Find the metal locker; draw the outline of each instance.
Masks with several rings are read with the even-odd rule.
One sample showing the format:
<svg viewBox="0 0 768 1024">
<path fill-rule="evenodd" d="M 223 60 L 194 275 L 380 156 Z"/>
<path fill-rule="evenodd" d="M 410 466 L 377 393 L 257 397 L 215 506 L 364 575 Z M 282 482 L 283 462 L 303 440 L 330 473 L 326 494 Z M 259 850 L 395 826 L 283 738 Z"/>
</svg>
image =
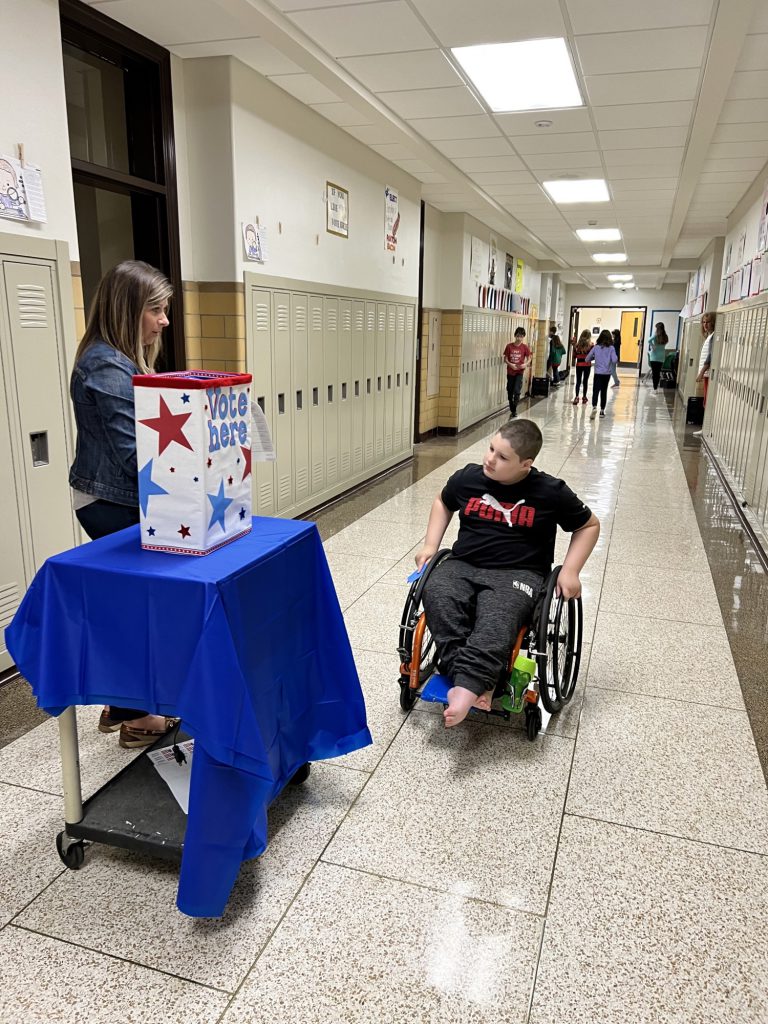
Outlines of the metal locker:
<svg viewBox="0 0 768 1024">
<path fill-rule="evenodd" d="M 324 316 L 323 347 L 324 383 L 324 391 L 322 397 L 325 408 L 325 456 L 326 486 L 332 486 L 340 480 L 339 465 L 339 405 L 338 384 L 339 362 L 338 356 L 339 342 L 339 301 L 337 297 L 323 296 Z"/>
<path fill-rule="evenodd" d="M 291 365 L 291 322 L 290 293 L 275 291 L 272 296 L 273 306 L 273 437 L 277 458 L 275 465 L 276 512 L 281 515 L 294 504 L 293 467 L 292 393 L 293 389 Z"/>
<path fill-rule="evenodd" d="M 404 389 L 403 394 L 403 422 L 402 431 L 403 449 L 410 451 L 412 447 L 414 416 L 414 387 L 416 342 L 415 321 L 415 309 L 414 305 L 407 305 L 406 310 L 406 321 L 404 345 L 403 371 L 404 375 L 403 380 Z"/>
<path fill-rule="evenodd" d="M 376 399 L 377 305 L 374 301 L 365 301 L 364 368 L 364 376 L 361 388 L 363 396 L 364 420 L 364 464 L 366 468 L 373 466 L 377 458 L 376 451 Z"/>
<path fill-rule="evenodd" d="M 339 466 L 339 479 L 343 481 L 351 478 L 352 452 L 352 404 L 351 391 L 352 301 L 348 298 L 340 298 L 339 305 L 338 376 L 337 383 Z"/>
<path fill-rule="evenodd" d="M 16 438 L 17 485 L 24 519 L 28 523 L 33 567 L 38 569 L 49 556 L 72 547 L 76 542 L 68 479 L 70 459 L 67 443 L 66 424 L 70 421 L 66 392 L 62 326 L 54 302 L 54 281 L 52 265 L 6 259 L 3 263 L 3 284 L 9 319 L 1 327 L 6 339 L 3 361 L 6 369 L 6 384 L 11 392 L 7 399 L 10 429 Z"/>
<path fill-rule="evenodd" d="M 254 351 L 252 360 L 253 374 L 252 394 L 264 413 L 274 440 L 272 360 L 272 308 L 270 291 L 261 289 L 252 289 L 251 301 Z M 253 484 L 253 505 L 257 514 L 266 516 L 273 515 L 275 511 L 275 495 L 274 490 L 275 462 L 256 462 L 252 466 Z"/>
<path fill-rule="evenodd" d="M 405 304 L 397 304 L 397 311 L 393 376 L 393 451 L 397 453 L 402 451 L 403 445 L 403 405 L 404 383 L 404 356 L 405 334 Z"/>
<path fill-rule="evenodd" d="M 385 458 L 391 455 L 393 451 L 394 405 L 394 374 L 396 337 L 397 305 L 390 303 L 387 307 L 385 370 L 383 385 L 384 393 L 384 452 Z"/>
<path fill-rule="evenodd" d="M 310 428 L 311 394 L 309 386 L 309 355 L 308 300 L 306 294 L 296 293 L 291 295 L 292 386 L 290 397 L 292 411 L 293 443 L 294 495 L 297 504 L 304 502 L 311 494 Z"/>
<path fill-rule="evenodd" d="M 386 343 L 387 309 L 386 302 L 376 302 L 376 346 L 375 375 L 373 383 L 375 395 L 375 464 L 384 460 L 385 410 L 385 395 L 384 390 L 386 378 Z"/>
<path fill-rule="evenodd" d="M 761 489 L 763 468 L 760 461 L 763 448 L 766 397 L 765 392 L 765 366 L 768 347 L 765 343 L 764 333 L 765 327 L 765 307 L 757 307 L 752 330 L 754 351 L 752 386 L 755 394 L 752 413 L 751 445 L 747 459 L 747 465 L 744 488 L 745 497 L 755 511 L 759 507 L 759 497 Z"/>
<path fill-rule="evenodd" d="M 310 440 L 311 494 L 316 495 L 322 492 L 326 486 L 325 463 L 325 405 L 323 400 L 324 382 L 324 320 L 323 297 L 311 294 L 308 298 L 308 333 L 309 371 L 308 400 L 310 416 Z"/>
<path fill-rule="evenodd" d="M 350 380 L 352 416 L 351 434 L 352 438 L 352 474 L 357 475 L 362 471 L 364 462 L 363 456 L 365 439 L 365 419 L 364 415 L 366 334 L 365 330 L 366 306 L 364 300 L 354 299 L 352 305 L 353 328 L 352 333 Z"/>
<path fill-rule="evenodd" d="M 745 357 L 743 398 L 744 414 L 740 448 L 737 457 L 739 472 L 738 480 L 743 490 L 745 488 L 748 470 L 750 454 L 754 439 L 755 425 L 755 392 L 754 388 L 756 349 L 754 342 L 755 338 L 756 310 L 752 308 L 747 311 L 745 326 L 745 344 L 744 353 Z"/>
</svg>

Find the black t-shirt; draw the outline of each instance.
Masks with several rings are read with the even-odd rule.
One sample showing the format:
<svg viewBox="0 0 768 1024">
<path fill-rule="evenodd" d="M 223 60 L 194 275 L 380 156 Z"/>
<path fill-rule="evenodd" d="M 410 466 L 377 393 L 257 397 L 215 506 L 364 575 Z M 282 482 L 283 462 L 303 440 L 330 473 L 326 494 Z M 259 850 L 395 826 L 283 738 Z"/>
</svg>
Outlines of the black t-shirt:
<svg viewBox="0 0 768 1024">
<path fill-rule="evenodd" d="M 571 532 L 585 526 L 591 517 L 591 511 L 563 481 L 533 468 L 523 480 L 513 485 L 503 485 L 488 478 L 480 465 L 471 464 L 456 472 L 450 477 L 441 494 L 442 501 L 451 512 L 459 511 L 460 528 L 458 538 L 452 549 L 454 555 L 478 567 L 504 569 L 523 568 L 546 575 L 552 568 L 557 527 Z"/>
</svg>

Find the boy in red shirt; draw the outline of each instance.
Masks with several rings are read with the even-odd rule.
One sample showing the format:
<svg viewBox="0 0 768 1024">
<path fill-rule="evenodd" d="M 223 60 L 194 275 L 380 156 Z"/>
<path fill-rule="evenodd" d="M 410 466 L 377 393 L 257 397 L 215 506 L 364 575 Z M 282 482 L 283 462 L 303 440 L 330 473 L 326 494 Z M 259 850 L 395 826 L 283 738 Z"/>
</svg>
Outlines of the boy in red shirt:
<svg viewBox="0 0 768 1024">
<path fill-rule="evenodd" d="M 517 413 L 517 404 L 520 398 L 525 370 L 530 363 L 531 351 L 525 342 L 526 332 L 524 328 L 518 327 L 514 333 L 514 340 L 505 347 L 504 358 L 507 369 L 507 393 L 511 416 L 515 417 Z"/>
</svg>

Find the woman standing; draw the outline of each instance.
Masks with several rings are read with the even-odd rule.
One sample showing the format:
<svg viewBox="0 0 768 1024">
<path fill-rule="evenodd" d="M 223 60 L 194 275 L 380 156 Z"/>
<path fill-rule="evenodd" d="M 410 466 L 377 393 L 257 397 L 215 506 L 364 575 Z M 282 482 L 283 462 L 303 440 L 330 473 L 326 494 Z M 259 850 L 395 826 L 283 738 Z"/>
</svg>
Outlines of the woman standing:
<svg viewBox="0 0 768 1024">
<path fill-rule="evenodd" d="M 648 342 L 649 348 L 650 364 L 652 375 L 654 393 L 658 392 L 661 371 L 666 355 L 666 349 L 668 342 L 668 337 L 662 322 L 657 322 L 655 326 L 655 334 Z"/>
<path fill-rule="evenodd" d="M 585 329 L 580 334 L 574 350 L 576 371 L 576 377 L 575 396 L 572 404 L 577 405 L 579 401 L 579 391 L 582 387 L 582 403 L 587 404 L 587 391 L 588 383 L 591 372 L 591 366 L 586 357 L 593 348 L 591 330 Z"/>
<path fill-rule="evenodd" d="M 552 376 L 552 387 L 558 387 L 560 382 L 559 375 L 559 368 L 565 353 L 564 347 L 560 338 L 557 334 L 550 335 L 550 348 L 548 364 L 551 368 Z"/>
<path fill-rule="evenodd" d="M 597 413 L 598 395 L 600 399 L 600 418 L 604 417 L 607 398 L 608 384 L 611 374 L 612 367 L 616 364 L 617 358 L 610 330 L 601 330 L 596 346 L 586 355 L 587 364 L 594 362 L 595 370 L 593 381 L 592 406 L 591 419 L 595 418 Z"/>
<path fill-rule="evenodd" d="M 618 365 L 620 360 L 621 340 L 621 335 L 620 330 L 614 329 L 612 332 L 613 343 L 616 353 L 617 361 L 612 370 L 612 378 L 613 382 L 612 387 L 616 387 L 620 386 L 620 379 L 618 375 Z"/>
<path fill-rule="evenodd" d="M 126 261 L 111 269 L 100 281 L 89 315 L 86 331 L 77 350 L 70 385 L 77 429 L 76 453 L 69 477 L 76 516 L 88 536 L 93 540 L 140 523 L 132 375 L 152 373 L 162 340 L 172 288 L 162 273 L 144 262 Z M 106 734 L 120 729 L 119 746 L 130 748 L 150 745 L 177 721 L 138 709 L 113 707 L 103 709 L 98 729 Z"/>
</svg>

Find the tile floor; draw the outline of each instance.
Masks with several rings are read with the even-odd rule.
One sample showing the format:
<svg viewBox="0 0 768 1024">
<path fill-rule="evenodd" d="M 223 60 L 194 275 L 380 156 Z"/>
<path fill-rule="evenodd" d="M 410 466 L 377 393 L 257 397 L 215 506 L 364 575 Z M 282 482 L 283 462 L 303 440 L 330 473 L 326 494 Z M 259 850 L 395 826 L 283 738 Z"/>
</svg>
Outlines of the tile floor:
<svg viewBox="0 0 768 1024">
<path fill-rule="evenodd" d="M 716 585 L 697 490 L 709 485 L 700 452 L 685 451 L 669 400 L 625 377 L 604 421 L 589 421 L 587 408 L 570 406 L 565 389 L 529 411 L 546 435 L 540 466 L 567 479 L 604 521 L 603 536 L 584 573 L 586 625 L 582 678 L 573 701 L 532 745 L 518 727 L 475 720 L 447 733 L 434 707 L 418 706 L 406 717 L 398 707 L 396 637 L 409 572 L 433 496 L 451 470 L 480 457 L 483 429 L 453 443 L 438 441 L 403 487 L 404 471 L 345 502 L 319 517 L 368 706 L 373 747 L 315 767 L 306 785 L 279 798 L 270 813 L 271 842 L 264 857 L 245 866 L 221 921 L 192 921 L 174 910 L 175 868 L 116 850 L 94 847 L 80 873 L 63 870 L 52 845 L 61 814 L 55 722 L 15 729 L 0 756 L 0 1014 L 3 1024 L 162 1022 L 166 1024 L 369 1024 L 526 1024 L 766 1024 L 768 1012 L 768 796 L 753 735 L 763 729 L 764 705 L 753 707 L 766 606 L 744 627 L 718 569 Z M 83 776 L 89 790 L 113 773 L 124 752 L 95 731 L 93 710 L 81 714 Z M 763 582 L 754 572 L 738 584 L 761 599 Z M 732 648 L 744 664 L 737 676 Z"/>
</svg>

